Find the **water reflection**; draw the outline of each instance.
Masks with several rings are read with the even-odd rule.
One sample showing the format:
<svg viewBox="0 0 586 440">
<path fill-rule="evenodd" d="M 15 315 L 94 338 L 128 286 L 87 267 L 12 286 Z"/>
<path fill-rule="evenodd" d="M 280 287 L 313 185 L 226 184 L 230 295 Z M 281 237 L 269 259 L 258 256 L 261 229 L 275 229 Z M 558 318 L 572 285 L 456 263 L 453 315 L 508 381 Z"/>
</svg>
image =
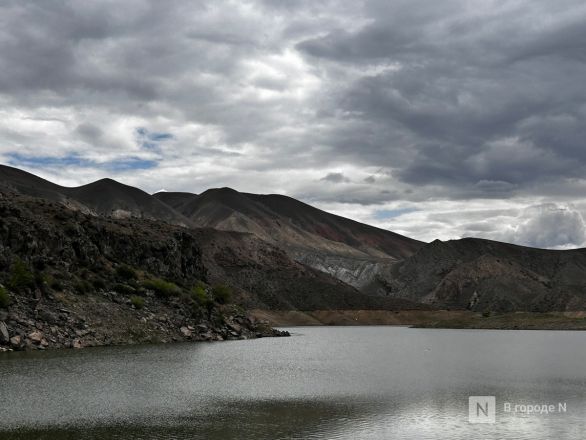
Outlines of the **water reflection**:
<svg viewBox="0 0 586 440">
<path fill-rule="evenodd" d="M 563 332 L 491 332 L 422 330 L 388 327 L 295 329 L 297 337 L 223 343 L 109 348 L 75 351 L 15 354 L 0 357 L 0 413 L 0 438 L 31 439 L 319 439 L 431 439 L 508 438 L 523 439 L 580 438 L 585 427 L 586 343 L 581 333 Z M 468 425 L 468 395 L 496 395 L 499 402 L 567 402 L 569 412 L 543 417 L 505 414 L 499 409 L 497 425 Z"/>
</svg>

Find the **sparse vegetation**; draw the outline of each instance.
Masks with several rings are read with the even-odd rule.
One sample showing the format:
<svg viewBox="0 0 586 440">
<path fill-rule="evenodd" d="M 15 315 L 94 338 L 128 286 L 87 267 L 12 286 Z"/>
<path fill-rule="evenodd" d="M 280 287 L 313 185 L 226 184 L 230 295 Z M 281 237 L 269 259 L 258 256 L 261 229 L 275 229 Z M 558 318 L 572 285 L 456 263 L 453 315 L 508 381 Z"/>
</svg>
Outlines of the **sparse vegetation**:
<svg viewBox="0 0 586 440">
<path fill-rule="evenodd" d="M 132 295 L 130 299 L 131 303 L 135 308 L 140 310 L 141 309 L 144 307 L 145 302 L 144 298 L 141 297 L 136 295 Z"/>
<path fill-rule="evenodd" d="M 113 286 L 113 290 L 118 293 L 125 295 L 131 295 L 135 293 L 135 289 L 132 287 L 126 284 L 120 283 L 118 283 Z"/>
<path fill-rule="evenodd" d="M 22 260 L 18 259 L 12 264 L 9 285 L 13 289 L 19 291 L 27 288 L 31 288 L 31 289 L 35 287 L 35 278 L 33 274 L 30 270 L 28 266 Z"/>
<path fill-rule="evenodd" d="M 7 308 L 10 304 L 11 301 L 10 296 L 8 292 L 4 287 L 0 287 L 0 308 Z"/>
<path fill-rule="evenodd" d="M 212 294 L 215 301 L 221 304 L 225 304 L 230 302 L 232 295 L 232 291 L 230 287 L 225 285 L 215 285 L 212 290 Z"/>
<path fill-rule="evenodd" d="M 119 279 L 128 281 L 129 280 L 134 280 L 138 278 L 138 276 L 135 270 L 131 267 L 123 264 L 123 265 L 118 266 L 116 269 L 116 274 Z"/>
<path fill-rule="evenodd" d="M 92 286 L 88 281 L 84 280 L 79 280 L 75 282 L 73 286 L 74 292 L 75 293 L 79 295 L 84 295 L 92 290 Z"/>
<path fill-rule="evenodd" d="M 143 281 L 142 285 L 146 289 L 154 291 L 158 296 L 165 297 L 177 296 L 181 293 L 181 289 L 175 284 L 171 282 L 156 278 Z"/>
<path fill-rule="evenodd" d="M 207 293 L 204 283 L 199 283 L 193 287 L 190 291 L 190 296 L 199 306 L 206 307 L 213 302 Z"/>
<path fill-rule="evenodd" d="M 64 288 L 63 284 L 59 280 L 55 279 L 53 279 L 48 282 L 48 283 L 51 289 L 61 292 Z"/>
<path fill-rule="evenodd" d="M 100 290 L 105 290 L 107 286 L 105 281 L 103 279 L 99 278 L 95 278 L 92 282 L 93 285 L 95 289 Z"/>
</svg>

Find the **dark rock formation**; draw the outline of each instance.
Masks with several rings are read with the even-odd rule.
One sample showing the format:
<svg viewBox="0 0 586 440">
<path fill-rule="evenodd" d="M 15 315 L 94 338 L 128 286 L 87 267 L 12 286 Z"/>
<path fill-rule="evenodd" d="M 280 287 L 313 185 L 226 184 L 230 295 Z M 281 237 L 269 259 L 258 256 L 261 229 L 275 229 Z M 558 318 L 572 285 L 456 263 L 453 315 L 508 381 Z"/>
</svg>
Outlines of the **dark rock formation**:
<svg viewBox="0 0 586 440">
<path fill-rule="evenodd" d="M 437 240 L 423 247 L 412 256 L 393 266 L 391 289 L 393 296 L 409 299 L 447 308 L 505 312 L 514 311 L 553 311 L 586 310 L 586 249 L 561 251 L 537 249 L 480 239 L 467 238 L 443 242 Z"/>
</svg>

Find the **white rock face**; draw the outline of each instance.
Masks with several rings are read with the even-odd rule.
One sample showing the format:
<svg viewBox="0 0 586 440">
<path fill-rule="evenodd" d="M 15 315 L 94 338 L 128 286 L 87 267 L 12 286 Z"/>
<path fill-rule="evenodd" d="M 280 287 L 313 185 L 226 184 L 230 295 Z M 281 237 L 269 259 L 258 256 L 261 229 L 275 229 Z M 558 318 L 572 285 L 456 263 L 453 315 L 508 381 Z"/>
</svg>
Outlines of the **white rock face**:
<svg viewBox="0 0 586 440">
<path fill-rule="evenodd" d="M 382 280 L 386 280 L 390 278 L 390 267 L 397 261 L 390 259 L 364 259 L 305 252 L 297 252 L 294 256 L 295 260 L 308 266 L 326 273 L 360 290 L 362 290 Z M 369 293 L 385 294 L 385 289 L 378 289 L 379 291 Z"/>
</svg>

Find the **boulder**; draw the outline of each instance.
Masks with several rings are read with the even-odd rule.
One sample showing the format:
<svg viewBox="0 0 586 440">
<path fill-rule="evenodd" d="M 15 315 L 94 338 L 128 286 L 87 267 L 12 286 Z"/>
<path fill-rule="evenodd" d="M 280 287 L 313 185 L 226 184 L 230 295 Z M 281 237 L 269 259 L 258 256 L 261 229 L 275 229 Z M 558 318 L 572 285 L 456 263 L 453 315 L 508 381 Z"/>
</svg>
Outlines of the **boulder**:
<svg viewBox="0 0 586 440">
<path fill-rule="evenodd" d="M 183 335 L 183 336 L 187 337 L 191 337 L 193 332 L 186 327 L 181 327 L 180 330 Z"/>
<path fill-rule="evenodd" d="M 10 345 L 15 348 L 17 348 L 21 346 L 22 340 L 21 336 L 17 335 L 10 338 Z"/>
<path fill-rule="evenodd" d="M 242 326 L 236 323 L 229 323 L 227 324 L 230 329 L 235 332 L 240 333 L 242 332 Z"/>
<path fill-rule="evenodd" d="M 28 333 L 28 338 L 34 343 L 36 344 L 40 344 L 44 337 L 43 333 L 39 331 L 34 331 L 29 334 Z"/>
<path fill-rule="evenodd" d="M 0 321 L 0 344 L 6 344 L 10 341 L 8 330 L 6 324 L 2 321 Z"/>
</svg>

